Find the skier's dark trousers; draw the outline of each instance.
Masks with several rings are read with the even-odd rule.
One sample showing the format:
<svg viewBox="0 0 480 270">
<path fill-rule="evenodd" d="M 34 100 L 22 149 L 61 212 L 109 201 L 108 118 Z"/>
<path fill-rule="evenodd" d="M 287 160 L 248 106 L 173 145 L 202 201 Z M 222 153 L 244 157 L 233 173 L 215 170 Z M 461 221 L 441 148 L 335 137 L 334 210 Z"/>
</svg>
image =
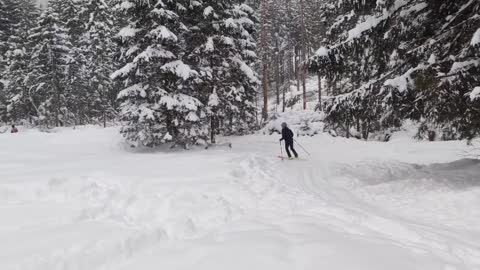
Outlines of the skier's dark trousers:
<svg viewBox="0 0 480 270">
<path fill-rule="evenodd" d="M 291 154 L 290 151 L 291 149 L 296 158 L 298 158 L 298 155 L 294 148 L 294 142 L 293 137 L 294 135 L 292 131 L 287 127 L 286 123 L 282 123 L 282 137 L 280 140 L 280 141 L 285 140 L 285 146 L 288 157 L 291 158 Z"/>
</svg>

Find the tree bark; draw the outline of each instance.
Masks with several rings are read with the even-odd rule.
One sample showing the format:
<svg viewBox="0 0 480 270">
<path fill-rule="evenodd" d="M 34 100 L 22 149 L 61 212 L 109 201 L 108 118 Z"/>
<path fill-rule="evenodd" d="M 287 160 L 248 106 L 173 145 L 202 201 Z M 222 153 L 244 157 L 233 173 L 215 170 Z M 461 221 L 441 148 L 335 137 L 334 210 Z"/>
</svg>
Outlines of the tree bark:
<svg viewBox="0 0 480 270">
<path fill-rule="evenodd" d="M 280 58 L 279 49 L 277 46 L 277 49 L 275 58 L 276 60 L 275 74 L 276 92 L 276 104 L 279 105 L 280 103 Z M 278 42 L 277 40 L 277 45 L 278 47 Z"/>
<path fill-rule="evenodd" d="M 300 55 L 298 47 L 296 47 L 295 50 L 295 76 L 297 83 L 297 92 L 300 92 L 300 83 L 301 77 L 300 79 L 301 74 L 300 67 Z"/>
<path fill-rule="evenodd" d="M 264 61 L 263 68 L 263 103 L 264 101 L 263 108 L 263 119 L 266 120 L 268 119 L 268 92 L 269 88 L 268 81 L 268 64 L 265 62 Z"/>
<path fill-rule="evenodd" d="M 307 108 L 307 102 L 306 85 L 306 78 L 307 72 L 306 74 L 306 69 L 305 65 L 304 65 L 302 73 L 302 79 L 303 97 L 303 109 L 306 110 Z"/>
<path fill-rule="evenodd" d="M 211 143 L 214 144 L 216 143 L 216 136 L 215 138 L 216 130 L 215 118 L 213 115 L 211 118 Z"/>
<path fill-rule="evenodd" d="M 267 121 L 268 118 L 268 93 L 269 87 L 268 72 L 268 60 L 267 53 L 268 47 L 267 36 L 268 32 L 266 20 L 267 20 L 267 11 L 268 7 L 267 0 L 263 0 L 261 3 L 261 10 L 262 14 L 261 15 L 262 19 L 261 28 L 261 50 L 263 54 L 262 56 L 263 74 L 262 84 L 263 92 L 263 107 L 262 118 Z"/>
<path fill-rule="evenodd" d="M 307 108 L 306 84 L 307 68 L 306 64 L 307 56 L 306 32 L 305 17 L 305 5 L 304 0 L 300 0 L 300 4 L 301 32 L 301 56 L 302 56 L 300 65 L 301 67 L 302 76 L 303 96 L 303 109 L 306 110 Z"/>
<path fill-rule="evenodd" d="M 282 112 L 285 112 L 285 96 L 286 84 L 286 79 L 288 80 L 288 71 L 286 71 L 285 66 L 285 51 L 283 51 L 279 58 L 280 62 L 280 82 L 282 94 Z M 288 54 L 287 52 L 287 56 L 288 58 Z"/>
<path fill-rule="evenodd" d="M 318 110 L 321 111 L 323 110 L 322 105 L 322 80 L 321 73 L 319 72 L 317 73 L 318 81 Z"/>
</svg>

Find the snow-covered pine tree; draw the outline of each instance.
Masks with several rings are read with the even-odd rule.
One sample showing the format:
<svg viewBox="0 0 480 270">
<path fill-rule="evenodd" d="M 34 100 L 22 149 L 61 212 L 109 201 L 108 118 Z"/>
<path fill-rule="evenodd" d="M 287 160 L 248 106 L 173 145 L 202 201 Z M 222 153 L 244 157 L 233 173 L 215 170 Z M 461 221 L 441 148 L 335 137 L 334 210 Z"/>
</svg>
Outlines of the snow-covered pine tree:
<svg viewBox="0 0 480 270">
<path fill-rule="evenodd" d="M 86 3 L 86 1 L 64 0 L 49 0 L 49 5 L 59 17 L 59 20 L 63 22 L 64 26 L 67 30 L 69 35 L 72 39 L 72 44 L 77 43 L 83 34 L 85 26 L 85 22 L 81 18 L 82 13 L 82 8 Z"/>
<path fill-rule="evenodd" d="M 35 111 L 35 116 L 38 124 L 49 126 L 53 125 L 60 126 L 68 123 L 71 119 L 71 114 L 66 106 L 65 97 L 66 84 L 68 86 L 68 72 L 69 66 L 72 61 L 72 52 L 70 40 L 67 30 L 55 10 L 55 2 L 52 2 L 43 12 L 40 17 L 37 26 L 32 29 L 30 33 L 29 39 L 32 49 L 30 56 L 31 60 L 28 67 L 28 73 L 26 77 L 26 95 Z"/>
<path fill-rule="evenodd" d="M 197 5 L 192 5 L 188 12 L 186 23 L 190 30 L 187 34 L 187 51 L 189 63 L 197 68 L 200 75 L 194 87 L 201 101 L 208 105 L 208 115 L 210 119 L 210 141 L 215 144 L 215 136 L 220 133 L 230 134 L 235 133 L 244 133 L 251 129 L 255 121 L 255 111 L 254 102 L 256 95 L 255 87 L 259 83 L 258 78 L 251 65 L 256 59 L 255 49 L 256 45 L 254 38 L 255 30 L 255 24 L 254 11 L 247 4 L 236 4 L 232 1 L 196 1 Z"/>
<path fill-rule="evenodd" d="M 59 16 L 59 20 L 63 23 L 70 37 L 72 48 L 72 61 L 69 65 L 67 79 L 68 83 L 65 87 L 65 99 L 66 105 L 69 110 L 74 116 L 74 120 L 75 124 L 79 124 L 92 123 L 93 121 L 89 112 L 91 104 L 91 95 L 88 88 L 88 80 L 86 72 L 87 59 L 86 54 L 87 53 L 85 44 L 84 35 L 87 23 L 89 18 L 82 18 L 82 10 L 84 5 L 86 5 L 86 1 L 64 0 L 50 0 L 49 4 Z"/>
<path fill-rule="evenodd" d="M 84 24 L 84 33 L 81 39 L 82 41 L 80 45 L 86 61 L 83 72 L 85 78 L 87 95 L 84 97 L 86 101 L 86 106 L 84 113 L 89 116 L 102 121 L 105 127 L 107 122 L 115 117 L 115 104 L 112 103 L 113 87 L 110 75 L 114 70 L 113 60 L 115 48 L 113 41 L 114 31 L 114 27 L 113 8 L 107 4 L 105 0 L 89 0 L 84 3 L 80 16 L 81 20 Z"/>
<path fill-rule="evenodd" d="M 331 7 L 331 5 L 326 5 L 324 0 L 305 0 L 305 11 L 307 39 L 307 43 L 309 54 L 313 53 L 323 41 L 323 39 L 327 30 L 326 27 L 326 22 L 330 19 L 328 11 Z"/>
<path fill-rule="evenodd" d="M 164 1 L 146 0 L 144 1 L 123 1 L 120 6 L 128 20 L 128 25 L 121 29 L 118 35 L 121 56 L 124 66 L 112 74 L 112 78 L 124 80 L 125 88 L 119 93 L 118 97 L 121 102 L 121 116 L 125 124 L 121 131 L 129 142 L 135 145 L 155 146 L 170 141 L 180 144 L 187 145 L 194 142 L 205 135 L 205 130 L 202 123 L 203 113 L 203 105 L 194 95 L 190 83 L 198 74 L 183 62 L 183 48 L 185 44 L 182 35 L 187 29 L 181 22 L 178 13 L 185 10 L 188 5 L 182 5 L 183 1 Z"/>
<path fill-rule="evenodd" d="M 0 69 L 4 73 L 0 73 L 2 84 L 3 91 L 1 100 L 0 110 L 0 114 L 4 121 L 10 121 L 14 122 L 23 119 L 27 119 L 30 114 L 27 104 L 29 104 L 28 100 L 24 98 L 25 87 L 24 82 L 26 72 L 26 67 L 29 61 L 29 55 L 30 48 L 27 41 L 28 31 L 36 22 L 38 11 L 33 0 L 22 0 L 16 1 L 6 0 L 2 3 L 3 7 L 0 12 L 2 20 L 1 27 L 3 30 L 5 40 L 0 41 L 3 53 L 2 54 L 4 67 Z"/>
<path fill-rule="evenodd" d="M 4 89 L 3 97 L 5 104 L 4 110 L 1 111 L 3 117 L 5 121 L 17 122 L 19 120 L 23 120 L 28 119 L 32 112 L 29 105 L 30 103 L 26 95 L 26 87 L 24 81 L 28 66 L 28 62 L 29 56 L 25 48 L 21 49 L 16 49 L 9 57 L 9 64 L 4 73 L 4 76 L 7 82 Z"/>
<path fill-rule="evenodd" d="M 462 1 L 438 3 L 429 1 L 429 9 L 433 17 L 445 18 L 432 27 L 433 35 L 412 51 L 412 55 L 424 63 L 418 66 L 418 71 L 412 74 L 413 84 L 412 88 L 419 103 L 424 105 L 423 117 L 426 124 L 432 126 L 437 130 L 442 132 L 441 136 L 445 139 L 471 139 L 480 134 L 480 113 L 478 101 L 472 100 L 470 96 L 473 89 L 480 84 L 480 58 L 479 49 L 473 45 L 474 36 L 480 27 L 480 1 Z M 432 18 L 430 23 L 435 23 Z"/>
<path fill-rule="evenodd" d="M 478 55 L 471 43 L 472 38 L 480 23 L 478 15 L 480 2 L 465 0 L 459 1 L 399 0 L 385 1 L 348 1 L 337 4 L 334 10 L 339 17 L 330 24 L 327 39 L 327 48 L 320 50 L 320 61 L 312 61 L 321 66 L 329 79 L 329 86 L 335 93 L 345 93 L 333 100 L 327 110 L 327 120 L 337 124 L 371 128 L 365 133 L 383 128 L 398 127 L 405 118 L 421 121 L 433 128 L 453 130 L 458 136 L 467 138 L 478 131 L 478 125 L 474 119 L 478 119 L 470 101 L 468 95 L 478 82 Z M 344 116 L 340 121 L 335 115 Z M 341 106 L 346 103 L 350 106 Z"/>
<path fill-rule="evenodd" d="M 9 78 L 5 71 L 9 64 L 8 56 L 7 55 L 11 47 L 9 43 L 9 37 L 13 35 L 14 30 L 18 25 L 20 17 L 18 11 L 18 3 L 13 2 L 10 0 L 0 0 L 0 110 L 1 120 L 6 121 L 7 119 L 7 102 L 8 98 L 7 89 L 9 82 Z"/>
<path fill-rule="evenodd" d="M 256 112 L 255 101 L 257 97 L 257 89 L 260 84 L 258 75 L 253 68 L 258 59 L 256 53 L 257 48 L 256 37 L 255 39 L 258 19 L 255 16 L 255 12 L 248 4 L 234 4 L 229 11 L 231 18 L 226 21 L 227 32 L 230 36 L 226 36 L 225 39 L 231 38 L 234 42 L 230 58 L 231 63 L 229 73 L 229 79 L 231 84 L 230 91 L 226 94 L 230 104 L 226 112 L 227 118 L 227 132 L 230 134 L 245 134 L 251 132 L 256 123 Z"/>
<path fill-rule="evenodd" d="M 18 1 L 12 0 L 2 0 L 0 3 L 0 73 L 1 75 L 8 65 L 8 53 L 12 48 L 11 41 L 12 37 L 16 37 L 16 28 L 18 28 L 20 24 L 22 14 L 20 4 Z"/>
</svg>

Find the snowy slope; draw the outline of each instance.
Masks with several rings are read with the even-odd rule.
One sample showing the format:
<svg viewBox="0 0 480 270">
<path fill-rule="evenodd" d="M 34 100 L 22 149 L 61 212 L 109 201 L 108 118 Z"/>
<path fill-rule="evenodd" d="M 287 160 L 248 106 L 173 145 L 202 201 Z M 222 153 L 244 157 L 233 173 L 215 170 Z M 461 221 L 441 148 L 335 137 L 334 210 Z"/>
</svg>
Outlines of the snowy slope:
<svg viewBox="0 0 480 270">
<path fill-rule="evenodd" d="M 460 142 L 421 143 L 398 137 L 389 144 L 334 138 L 324 135 L 299 139 L 314 155 L 300 160 L 283 162 L 276 158 L 280 151 L 277 137 L 257 135 L 233 139 L 234 149 L 193 150 L 188 152 L 131 150 L 123 144 L 116 128 L 106 129 L 84 127 L 77 130 L 62 130 L 49 134 L 23 130 L 18 134 L 0 134 L 0 269 L 126 270 L 171 269 L 297 269 L 440 270 L 480 269 L 480 162 L 463 158 L 469 148 Z"/>
</svg>

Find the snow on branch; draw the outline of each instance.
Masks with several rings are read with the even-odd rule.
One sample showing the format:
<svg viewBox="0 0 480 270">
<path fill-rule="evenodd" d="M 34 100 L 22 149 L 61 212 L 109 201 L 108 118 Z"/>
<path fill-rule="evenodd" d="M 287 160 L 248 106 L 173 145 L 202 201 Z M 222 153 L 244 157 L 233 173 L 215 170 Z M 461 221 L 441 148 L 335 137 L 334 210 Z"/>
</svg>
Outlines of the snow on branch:
<svg viewBox="0 0 480 270">
<path fill-rule="evenodd" d="M 150 34 L 158 39 L 167 40 L 175 42 L 178 40 L 177 36 L 173 33 L 166 27 L 162 25 L 159 26 L 151 31 Z"/>
<path fill-rule="evenodd" d="M 255 84 L 259 84 L 260 82 L 257 75 L 254 70 L 243 61 L 242 60 L 237 58 L 233 58 L 232 61 L 238 64 L 240 69 L 244 74 L 246 76 L 247 76 L 250 82 Z"/>
<path fill-rule="evenodd" d="M 475 87 L 473 91 L 470 93 L 470 97 L 471 101 L 480 100 L 480 87 Z"/>
<path fill-rule="evenodd" d="M 473 60 L 469 60 L 462 62 L 457 62 L 453 63 L 452 67 L 449 73 L 449 74 L 453 74 L 458 72 L 459 71 L 468 69 L 472 67 L 478 67 L 480 64 L 480 59 L 471 59 Z"/>
<path fill-rule="evenodd" d="M 471 41 L 471 45 L 473 46 L 480 45 L 480 28 L 478 29 L 477 30 L 473 36 L 472 40 Z"/>
<path fill-rule="evenodd" d="M 133 97 L 140 97 L 145 98 L 147 95 L 144 86 L 140 83 L 131 86 L 123 90 L 119 93 L 117 98 L 120 99 L 124 99 L 124 98 L 132 96 Z"/>
<path fill-rule="evenodd" d="M 131 26 L 127 26 L 123 28 L 122 28 L 117 35 L 119 37 L 123 39 L 130 38 L 130 37 L 134 37 L 141 29 L 136 29 L 131 27 Z"/>
<path fill-rule="evenodd" d="M 188 80 L 188 79 L 197 75 L 198 75 L 198 73 L 190 68 L 191 67 L 185 64 L 181 60 L 177 60 L 177 61 L 170 62 L 162 66 L 162 70 L 171 72 L 175 74 L 184 80 Z"/>
<path fill-rule="evenodd" d="M 402 75 L 385 81 L 384 86 L 389 86 L 393 87 L 397 89 L 401 92 L 404 92 L 408 90 L 408 87 L 413 80 L 412 81 L 411 75 L 415 72 L 419 70 L 423 70 L 427 68 L 429 66 L 421 64 L 420 65 L 414 68 L 409 69 L 406 73 Z"/>
</svg>

